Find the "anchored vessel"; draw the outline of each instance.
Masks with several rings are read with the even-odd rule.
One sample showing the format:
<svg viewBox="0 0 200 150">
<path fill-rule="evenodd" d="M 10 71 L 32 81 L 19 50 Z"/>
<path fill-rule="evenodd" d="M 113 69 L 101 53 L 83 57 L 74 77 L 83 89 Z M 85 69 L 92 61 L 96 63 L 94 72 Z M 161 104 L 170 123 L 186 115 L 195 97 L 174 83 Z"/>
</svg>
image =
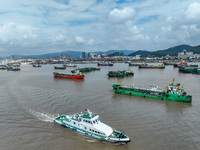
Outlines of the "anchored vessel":
<svg viewBox="0 0 200 150">
<path fill-rule="evenodd" d="M 179 71 L 184 73 L 188 73 L 199 74 L 199 70 L 198 65 L 184 65 L 186 66 L 181 65 L 180 67 L 179 65 Z"/>
<path fill-rule="evenodd" d="M 178 63 L 174 64 L 174 68 L 176 68 L 180 66 L 187 66 L 187 63 L 185 62 L 180 62 L 182 63 Z"/>
<path fill-rule="evenodd" d="M 78 71 L 81 72 L 92 72 L 90 71 L 100 70 L 100 68 L 94 67 L 86 67 L 84 68 L 78 68 L 74 70 L 71 70 L 72 73 L 74 73 Z"/>
<path fill-rule="evenodd" d="M 63 64 L 63 66 L 68 67 L 76 67 L 78 65 L 74 64 L 70 63 L 71 64 Z"/>
<path fill-rule="evenodd" d="M 101 66 L 113 66 L 113 63 L 105 62 L 103 63 L 99 63 L 96 65 Z"/>
<path fill-rule="evenodd" d="M 152 65 L 144 65 L 146 66 L 142 65 L 139 65 L 139 68 L 152 69 L 165 69 L 165 66 L 162 64 L 156 66 Z"/>
<path fill-rule="evenodd" d="M 18 65 L 14 65 L 12 66 L 7 66 L 6 70 L 7 68 L 7 71 L 20 71 L 21 70 Z"/>
<path fill-rule="evenodd" d="M 129 137 L 122 132 L 120 132 L 114 129 L 100 121 L 99 116 L 99 115 L 94 114 L 88 109 L 86 109 L 84 110 L 88 112 L 84 114 L 81 112 L 80 114 L 68 115 L 62 115 L 55 119 L 54 122 L 59 124 L 76 131 L 87 136 L 89 136 L 97 139 L 106 141 L 110 142 L 119 143 L 125 144 L 131 141 Z"/>
<path fill-rule="evenodd" d="M 33 67 L 41 67 L 41 65 L 39 64 L 32 64 Z"/>
<path fill-rule="evenodd" d="M 54 66 L 54 69 L 62 69 L 63 70 L 67 68 L 65 66 L 57 67 L 59 66 Z"/>
<path fill-rule="evenodd" d="M 107 75 L 110 77 L 123 77 L 131 75 L 135 75 L 134 74 L 129 68 L 127 72 L 126 70 L 124 71 L 109 71 Z"/>
<path fill-rule="evenodd" d="M 63 73 L 53 72 L 54 76 L 54 77 L 63 78 L 76 79 L 83 79 L 86 77 L 80 73 L 75 74 Z"/>
<path fill-rule="evenodd" d="M 176 65 L 178 63 L 174 62 L 163 62 L 164 65 Z"/>
<path fill-rule="evenodd" d="M 129 66 L 137 66 L 142 65 L 143 66 L 147 66 L 147 64 L 146 63 L 140 64 L 142 63 L 131 63 L 130 61 Z"/>
<path fill-rule="evenodd" d="M 5 65 L 0 65 L 0 70 L 6 70 L 7 66 Z"/>
<path fill-rule="evenodd" d="M 192 101 L 192 97 L 191 95 L 187 95 L 186 91 L 183 90 L 185 89 L 180 89 L 180 84 L 174 85 L 174 80 L 175 80 L 174 78 L 172 83 L 166 87 L 166 91 L 162 90 L 164 89 L 157 86 L 150 86 L 150 88 L 149 89 L 139 88 L 128 86 L 121 86 L 121 82 L 120 80 L 120 84 L 113 84 L 112 86 L 115 93 L 131 95 L 136 96 L 151 98 L 166 100 L 178 101 L 185 102 L 190 102 Z"/>
</svg>

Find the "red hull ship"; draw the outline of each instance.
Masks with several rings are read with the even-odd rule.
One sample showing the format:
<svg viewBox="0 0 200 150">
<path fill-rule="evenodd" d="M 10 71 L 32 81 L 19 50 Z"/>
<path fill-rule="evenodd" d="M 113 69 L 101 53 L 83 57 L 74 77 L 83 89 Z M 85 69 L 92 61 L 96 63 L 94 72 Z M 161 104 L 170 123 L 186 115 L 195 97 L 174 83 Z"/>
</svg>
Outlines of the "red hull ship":
<svg viewBox="0 0 200 150">
<path fill-rule="evenodd" d="M 176 65 L 178 63 L 174 62 L 163 62 L 164 65 Z"/>
<path fill-rule="evenodd" d="M 182 65 L 183 66 L 188 64 L 186 62 L 182 62 L 179 64 L 174 64 L 174 67 L 177 68 Z"/>
<path fill-rule="evenodd" d="M 79 74 L 81 73 L 77 74 L 71 74 L 61 73 L 53 72 L 54 76 L 54 77 L 61 78 L 74 79 L 84 79 L 85 77 L 86 76 Z"/>
</svg>

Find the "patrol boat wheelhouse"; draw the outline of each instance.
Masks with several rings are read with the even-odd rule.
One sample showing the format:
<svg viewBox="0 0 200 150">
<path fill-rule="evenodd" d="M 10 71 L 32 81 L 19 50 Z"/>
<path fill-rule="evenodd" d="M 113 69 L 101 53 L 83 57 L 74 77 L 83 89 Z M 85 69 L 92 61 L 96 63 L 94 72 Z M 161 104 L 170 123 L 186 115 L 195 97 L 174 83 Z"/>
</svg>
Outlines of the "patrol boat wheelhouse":
<svg viewBox="0 0 200 150">
<path fill-rule="evenodd" d="M 111 142 L 125 144 L 131 141 L 129 137 L 122 132 L 120 132 L 103 123 L 99 120 L 99 115 L 94 114 L 88 109 L 86 109 L 84 110 L 88 112 L 84 114 L 81 112 L 80 114 L 68 115 L 62 115 L 55 119 L 54 122 L 59 124 L 76 131 L 85 135 L 90 136 L 97 139 L 106 141 Z"/>
</svg>

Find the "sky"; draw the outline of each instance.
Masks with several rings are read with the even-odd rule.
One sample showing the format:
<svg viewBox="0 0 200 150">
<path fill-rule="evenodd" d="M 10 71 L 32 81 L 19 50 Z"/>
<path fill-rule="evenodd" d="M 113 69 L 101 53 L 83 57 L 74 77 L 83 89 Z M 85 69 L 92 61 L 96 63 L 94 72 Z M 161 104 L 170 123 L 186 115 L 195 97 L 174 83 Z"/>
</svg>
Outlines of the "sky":
<svg viewBox="0 0 200 150">
<path fill-rule="evenodd" d="M 0 57 L 5 56 L 9 56 L 14 54 L 27 55 L 34 55 L 65 51 L 69 50 L 91 52 L 96 51 L 119 50 L 147 50 L 151 51 L 160 50 L 183 44 L 194 46 L 200 45 L 200 0 L 0 0 Z"/>
</svg>

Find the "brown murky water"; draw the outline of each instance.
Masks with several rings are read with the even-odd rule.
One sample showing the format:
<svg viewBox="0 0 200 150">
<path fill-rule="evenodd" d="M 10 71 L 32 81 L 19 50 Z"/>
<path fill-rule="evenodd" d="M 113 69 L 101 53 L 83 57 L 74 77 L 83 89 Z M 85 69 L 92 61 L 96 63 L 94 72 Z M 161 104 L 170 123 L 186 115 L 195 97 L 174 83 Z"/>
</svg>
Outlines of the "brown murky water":
<svg viewBox="0 0 200 150">
<path fill-rule="evenodd" d="M 200 75 L 187 74 L 179 73 L 177 68 L 168 65 L 164 70 L 154 69 L 150 70 L 146 69 L 139 69 L 136 67 L 130 67 L 136 74 L 132 77 L 128 77 L 120 79 L 106 77 L 109 70 L 123 70 L 128 68 L 128 64 L 122 63 L 117 63 L 112 67 L 101 67 L 101 70 L 88 73 L 85 73 L 85 80 L 54 79 L 53 74 L 53 65 L 45 65 L 40 68 L 34 68 L 28 65 L 21 66 L 21 71 L 15 72 L 0 70 L 0 136 L 0 150 L 34 150 L 38 149 L 43 150 L 62 150 L 79 149 L 96 150 L 100 149 L 111 150 L 115 149 L 146 150 L 171 150 L 175 149 L 186 150 L 195 150 L 200 149 L 200 79 Z M 99 114 L 101 121 L 109 125 L 114 128 L 119 130 L 123 129 L 132 141 L 126 145 L 117 145 L 92 139 L 53 123 L 53 119 L 59 114 L 72 114 L 83 111 L 86 107 L 98 114 Z M 143 98 L 126 95 L 115 94 L 112 90 L 111 84 L 122 80 L 122 84 L 127 85 L 133 85 L 137 87 L 148 87 L 151 85 L 157 85 L 164 87 L 170 83 L 175 76 L 175 83 L 180 83 L 188 93 L 194 97 L 192 103 L 177 102 Z M 96 64 L 80 64 L 78 67 L 96 66 Z M 66 72 L 70 72 L 71 68 L 67 68 Z"/>
</svg>

